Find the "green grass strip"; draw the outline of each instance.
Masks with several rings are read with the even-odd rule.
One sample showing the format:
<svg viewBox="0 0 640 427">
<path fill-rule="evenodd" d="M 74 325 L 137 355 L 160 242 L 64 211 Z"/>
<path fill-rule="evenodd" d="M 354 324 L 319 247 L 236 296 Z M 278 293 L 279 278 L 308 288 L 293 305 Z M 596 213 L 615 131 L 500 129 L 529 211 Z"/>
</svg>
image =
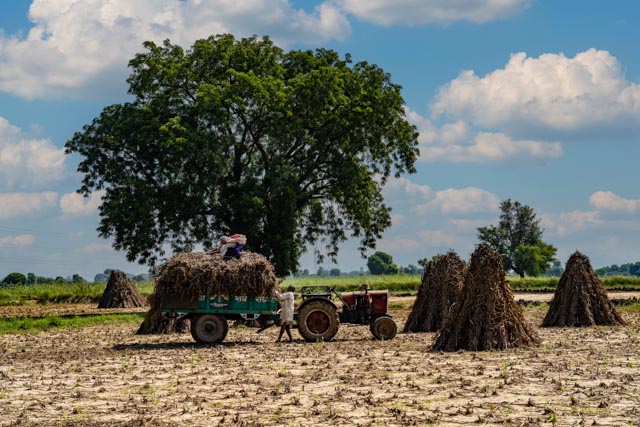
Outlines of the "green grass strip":
<svg viewBox="0 0 640 427">
<path fill-rule="evenodd" d="M 104 292 L 105 284 L 67 284 L 28 285 L 0 287 L 0 306 L 7 305 L 23 305 L 30 301 L 41 303 L 97 303 Z M 421 275 L 369 275 L 357 276 L 319 277 L 311 276 L 285 279 L 281 284 L 282 288 L 293 284 L 298 290 L 305 286 L 335 286 L 337 292 L 349 292 L 359 290 L 363 283 L 368 283 L 373 290 L 387 290 L 396 295 L 415 295 L 421 283 Z M 512 290 L 523 292 L 554 292 L 559 280 L 557 277 L 548 277 L 532 278 L 506 277 Z M 640 291 L 640 277 L 614 276 L 601 278 L 605 288 L 612 290 Z M 153 293 L 153 282 L 143 282 L 134 284 L 143 296 L 148 297 Z"/>
<path fill-rule="evenodd" d="M 36 318 L 16 318 L 0 319 L 0 335 L 5 334 L 14 334 L 35 333 L 47 330 L 58 329 L 66 329 L 87 327 L 100 325 L 123 324 L 129 324 L 140 323 L 144 317 L 145 313 L 137 314 L 112 314 L 64 317 L 58 316 L 51 316 Z"/>
<path fill-rule="evenodd" d="M 28 301 L 35 301 L 39 303 L 69 303 L 98 302 L 104 292 L 105 284 L 98 283 L 94 284 L 77 284 L 63 283 L 61 284 L 46 284 L 24 285 L 4 287 L 0 287 L 0 305 L 21 305 Z M 153 282 L 144 282 L 135 285 L 139 292 L 145 296 L 150 296 L 153 292 Z"/>
</svg>

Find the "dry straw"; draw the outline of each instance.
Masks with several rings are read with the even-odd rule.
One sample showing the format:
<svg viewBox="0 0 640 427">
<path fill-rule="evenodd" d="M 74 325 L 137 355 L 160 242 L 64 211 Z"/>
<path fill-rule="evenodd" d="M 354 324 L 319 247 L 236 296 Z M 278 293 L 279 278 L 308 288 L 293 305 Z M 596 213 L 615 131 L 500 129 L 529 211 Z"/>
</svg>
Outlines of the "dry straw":
<svg viewBox="0 0 640 427">
<path fill-rule="evenodd" d="M 455 351 L 460 349 L 473 350 L 498 350 L 539 344 L 540 340 L 536 332 L 525 320 L 522 307 L 514 301 L 513 295 L 505 279 L 505 273 L 501 255 L 486 244 L 480 244 L 472 255 L 464 286 L 452 307 L 443 327 L 438 334 L 432 347 L 432 351 Z"/>
<path fill-rule="evenodd" d="M 426 264 L 425 269 L 414 306 L 404 326 L 404 332 L 436 332 L 441 329 L 451 307 L 464 285 L 464 281 L 467 270 L 466 263 L 460 259 L 455 252 L 451 251 L 444 255 L 440 255 Z"/>
<path fill-rule="evenodd" d="M 164 293 L 196 298 L 202 295 L 216 296 L 247 295 L 265 295 L 274 296 L 277 289 L 278 282 L 272 266 L 268 260 L 262 255 L 250 252 L 243 252 L 240 259 L 223 260 L 222 256 L 218 253 L 179 253 L 158 267 L 155 279 L 156 283 L 151 307 L 137 333 L 144 334 L 179 332 L 184 330 L 186 326 L 177 324 L 164 317 L 161 312 L 162 294 Z"/>
<path fill-rule="evenodd" d="M 591 265 L 588 257 L 577 251 L 569 258 L 554 295 L 542 325 L 546 327 L 555 326 L 577 326 L 610 325 L 625 324 L 609 299 L 606 291 Z"/>
<path fill-rule="evenodd" d="M 131 308 L 149 306 L 148 302 L 138 291 L 128 278 L 126 274 L 118 270 L 112 270 L 109 277 L 105 290 L 98 304 L 98 308 Z"/>
</svg>

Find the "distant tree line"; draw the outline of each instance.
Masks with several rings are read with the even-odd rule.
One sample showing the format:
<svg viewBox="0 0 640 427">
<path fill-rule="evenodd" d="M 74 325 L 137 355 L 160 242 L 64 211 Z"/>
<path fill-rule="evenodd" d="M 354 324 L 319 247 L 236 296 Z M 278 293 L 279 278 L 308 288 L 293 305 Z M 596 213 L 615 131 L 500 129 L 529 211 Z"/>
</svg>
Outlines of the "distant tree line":
<svg viewBox="0 0 640 427">
<path fill-rule="evenodd" d="M 619 265 L 615 264 L 597 269 L 596 272 L 599 276 L 629 276 L 640 277 L 640 260 L 639 262 L 623 264 Z"/>
<path fill-rule="evenodd" d="M 77 273 L 67 278 L 60 276 L 55 277 L 37 276 L 32 272 L 25 274 L 18 272 L 13 272 L 6 275 L 0 282 L 0 287 L 5 287 L 11 285 L 24 285 L 47 284 L 59 284 L 68 283 L 77 284 L 90 283 Z M 107 269 L 102 273 L 95 274 L 94 283 L 102 282 L 106 282 L 110 276 L 111 269 Z M 128 274 L 126 275 L 134 282 L 140 282 L 149 280 L 149 275 L 145 273 L 136 275 Z"/>
<path fill-rule="evenodd" d="M 17 272 L 12 272 L 5 276 L 0 282 L 0 286 L 17 285 L 51 284 L 58 283 L 73 283 L 75 284 L 88 282 L 78 274 L 73 274 L 73 276 L 65 278 L 61 276 L 54 277 L 37 276 L 33 273 L 28 273 L 27 275 Z"/>
</svg>

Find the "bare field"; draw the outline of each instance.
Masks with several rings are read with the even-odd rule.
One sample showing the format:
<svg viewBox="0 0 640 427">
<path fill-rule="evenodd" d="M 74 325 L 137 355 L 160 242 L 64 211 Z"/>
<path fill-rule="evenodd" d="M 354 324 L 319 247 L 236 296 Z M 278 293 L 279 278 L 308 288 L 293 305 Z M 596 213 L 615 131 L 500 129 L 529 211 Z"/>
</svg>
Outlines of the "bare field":
<svg viewBox="0 0 640 427">
<path fill-rule="evenodd" d="M 427 352 L 435 334 L 399 334 L 392 342 L 373 341 L 367 327 L 342 325 L 334 343 L 305 344 L 294 330 L 295 343 L 275 344 L 276 328 L 257 334 L 254 329 L 232 328 L 223 346 L 196 346 L 188 334 L 167 336 L 134 336 L 135 326 L 117 325 L 45 332 L 32 335 L 0 335 L 0 425 L 158 426 L 263 425 L 439 425 L 450 426 L 475 425 L 594 425 L 627 426 L 640 424 L 640 314 L 623 313 L 629 325 L 617 328 L 539 329 L 543 340 L 541 347 L 501 352 L 462 352 L 443 354 Z M 531 309 L 525 313 L 530 321 L 539 324 L 545 311 Z M 396 310 L 394 314 L 401 328 L 409 311 Z"/>
</svg>

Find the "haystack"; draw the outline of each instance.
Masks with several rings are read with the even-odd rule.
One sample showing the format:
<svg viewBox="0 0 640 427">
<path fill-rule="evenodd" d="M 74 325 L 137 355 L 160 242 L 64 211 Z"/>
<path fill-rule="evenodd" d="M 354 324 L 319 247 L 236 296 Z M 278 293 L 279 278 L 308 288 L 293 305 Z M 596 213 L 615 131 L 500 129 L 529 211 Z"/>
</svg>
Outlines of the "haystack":
<svg viewBox="0 0 640 427">
<path fill-rule="evenodd" d="M 564 272 L 561 277 L 555 293 L 543 322 L 542 327 L 561 326 L 619 325 L 624 323 L 609 299 L 606 291 L 591 265 L 588 257 L 577 251 L 569 258 Z"/>
<path fill-rule="evenodd" d="M 480 244 L 472 255 L 464 286 L 450 310 L 443 327 L 438 334 L 432 347 L 432 351 L 455 351 L 460 349 L 473 350 L 498 350 L 539 344 L 539 336 L 524 318 L 522 307 L 514 301 L 513 295 L 505 279 L 505 273 L 501 255 L 486 244 Z"/>
<path fill-rule="evenodd" d="M 105 290 L 98 304 L 98 308 L 131 308 L 149 306 L 148 302 L 138 291 L 128 278 L 126 274 L 118 270 L 112 270 L 109 277 Z"/>
<path fill-rule="evenodd" d="M 446 254 L 437 257 L 426 264 L 421 283 L 414 306 L 404 326 L 404 332 L 436 332 L 441 329 L 451 307 L 464 285 L 464 281 L 467 270 L 467 264 L 461 260 L 455 252 L 451 251 Z"/>
<path fill-rule="evenodd" d="M 218 253 L 180 253 L 168 260 L 158 268 L 155 278 L 155 286 L 151 307 L 138 331 L 139 334 L 169 333 L 186 326 L 174 324 L 163 316 L 161 312 L 162 294 L 178 295 L 187 299 L 197 299 L 200 295 L 219 296 L 240 295 L 273 296 L 277 290 L 278 282 L 271 264 L 264 256 L 250 252 L 243 252 L 240 259 L 223 260 L 222 256 Z"/>
</svg>

